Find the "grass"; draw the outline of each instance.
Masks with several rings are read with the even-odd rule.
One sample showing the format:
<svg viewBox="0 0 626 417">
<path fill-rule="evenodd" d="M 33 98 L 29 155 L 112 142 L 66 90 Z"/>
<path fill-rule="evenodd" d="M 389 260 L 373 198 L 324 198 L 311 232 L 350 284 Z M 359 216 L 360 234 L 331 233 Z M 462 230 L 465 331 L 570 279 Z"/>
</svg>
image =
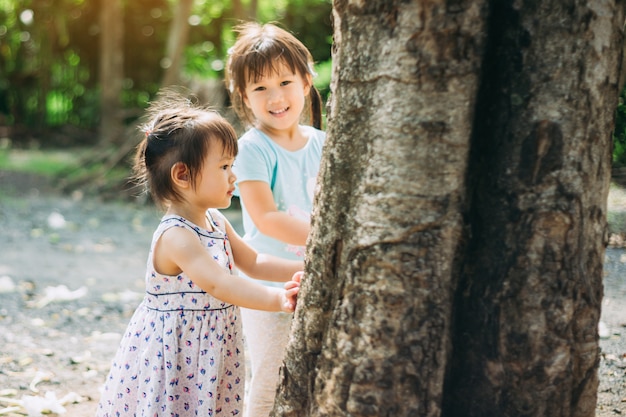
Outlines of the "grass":
<svg viewBox="0 0 626 417">
<path fill-rule="evenodd" d="M 49 149 L 44 150 L 38 149 L 23 149 L 13 148 L 0 142 L 0 171 L 29 174 L 48 178 L 57 186 L 67 192 L 79 189 L 84 193 L 105 195 L 107 192 L 115 196 L 127 187 L 130 168 L 121 164 L 117 166 L 105 167 L 106 159 L 99 160 L 93 149 L 89 148 Z"/>
<path fill-rule="evenodd" d="M 0 170 L 24 172 L 47 176 L 57 176 L 64 172 L 75 169 L 79 166 L 80 161 L 79 157 L 80 153 L 76 151 L 66 150 L 29 150 L 6 148 L 0 148 Z"/>
</svg>

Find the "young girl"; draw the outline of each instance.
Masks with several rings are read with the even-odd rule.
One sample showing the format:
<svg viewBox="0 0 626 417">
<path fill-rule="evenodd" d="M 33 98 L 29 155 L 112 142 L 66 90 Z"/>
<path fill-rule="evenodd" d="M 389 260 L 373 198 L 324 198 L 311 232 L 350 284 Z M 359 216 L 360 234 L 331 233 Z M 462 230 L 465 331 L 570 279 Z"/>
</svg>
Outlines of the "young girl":
<svg viewBox="0 0 626 417">
<path fill-rule="evenodd" d="M 236 178 L 232 171 L 233 162 L 238 150 L 236 134 L 230 124 L 214 112 L 193 105 L 181 98 L 169 95 L 149 109 L 150 121 L 145 127 L 145 138 L 138 148 L 135 167 L 137 178 L 148 187 L 155 201 L 165 208 L 166 212 L 154 234 L 147 264 L 145 297 L 131 319 L 105 383 L 96 416 L 137 416 L 238 415 L 242 410 L 245 375 L 239 306 L 261 310 L 290 312 L 294 310 L 303 263 L 283 260 L 259 254 L 244 242 L 217 208 L 225 208 L 230 205 Z M 237 276 L 235 265 L 248 275 L 265 280 L 287 281 L 283 289 L 266 287 Z"/>
<path fill-rule="evenodd" d="M 310 228 L 310 214 L 317 174 L 319 169 L 325 134 L 320 130 L 321 106 L 319 95 L 313 85 L 312 57 L 307 48 L 290 33 L 271 24 L 248 23 L 239 28 L 239 35 L 231 50 L 226 70 L 226 81 L 233 105 L 242 120 L 250 128 L 239 140 L 240 151 L 236 168 L 238 191 L 241 199 L 245 234 L 243 239 L 258 251 L 289 259 L 303 259 L 304 247 Z M 248 417 L 267 417 L 272 407 L 279 371 L 290 330 L 291 316 L 281 313 L 271 313 L 242 309 L 243 327 L 250 356 L 252 378 L 246 403 Z M 311 110 L 313 127 L 300 124 L 308 105 Z M 277 284 L 272 282 L 264 282 L 269 287 Z"/>
</svg>

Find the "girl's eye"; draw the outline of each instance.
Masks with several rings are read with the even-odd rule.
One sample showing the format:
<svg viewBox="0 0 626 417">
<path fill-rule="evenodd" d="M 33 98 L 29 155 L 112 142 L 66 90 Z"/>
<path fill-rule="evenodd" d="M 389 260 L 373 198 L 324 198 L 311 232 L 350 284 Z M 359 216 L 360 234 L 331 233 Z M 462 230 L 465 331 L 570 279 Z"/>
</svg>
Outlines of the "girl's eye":
<svg viewBox="0 0 626 417">
<path fill-rule="evenodd" d="M 282 81 L 281 84 L 281 86 L 285 86 L 290 84 L 292 82 L 289 80 L 285 80 L 287 81 Z"/>
<path fill-rule="evenodd" d="M 253 89 L 255 90 L 252 91 L 264 91 L 265 89 L 265 87 L 260 86 Z"/>
</svg>

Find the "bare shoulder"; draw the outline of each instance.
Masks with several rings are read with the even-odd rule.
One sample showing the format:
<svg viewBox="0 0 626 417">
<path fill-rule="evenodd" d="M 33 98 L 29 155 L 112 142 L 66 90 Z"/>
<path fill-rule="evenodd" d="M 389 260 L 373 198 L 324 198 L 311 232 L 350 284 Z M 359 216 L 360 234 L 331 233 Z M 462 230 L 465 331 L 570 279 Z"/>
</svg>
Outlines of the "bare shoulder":
<svg viewBox="0 0 626 417">
<path fill-rule="evenodd" d="M 160 245 L 161 249 L 169 249 L 174 250 L 177 248 L 187 248 L 191 246 L 201 245 L 196 233 L 184 227 L 172 227 L 163 232 L 160 239 Z"/>
</svg>

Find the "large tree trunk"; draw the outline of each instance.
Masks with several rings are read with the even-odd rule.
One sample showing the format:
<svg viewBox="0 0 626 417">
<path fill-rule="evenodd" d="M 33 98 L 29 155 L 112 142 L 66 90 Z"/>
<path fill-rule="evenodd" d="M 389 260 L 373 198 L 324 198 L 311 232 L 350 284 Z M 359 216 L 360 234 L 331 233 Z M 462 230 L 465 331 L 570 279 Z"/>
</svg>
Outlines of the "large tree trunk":
<svg viewBox="0 0 626 417">
<path fill-rule="evenodd" d="M 275 416 L 593 416 L 597 386 L 598 345 L 597 330 L 602 292 L 602 269 L 613 116 L 617 100 L 624 12 L 622 2 L 596 0 L 490 1 L 336 1 L 332 96 L 328 135 L 313 218 L 313 229 L 307 250 L 306 280 L 303 286 L 274 411 Z"/>
<path fill-rule="evenodd" d="M 601 306 L 604 250 L 606 241 L 606 204 L 610 175 L 611 141 L 617 97 L 624 16 L 622 1 L 543 1 L 520 2 L 517 6 L 494 0 L 489 21 L 489 48 L 485 56 L 483 81 L 478 101 L 469 173 L 472 177 L 470 221 L 471 233 L 456 304 L 457 320 L 447 416 L 595 416 L 599 354 L 597 330 Z"/>
<path fill-rule="evenodd" d="M 100 0 L 100 72 L 99 79 L 101 91 L 100 103 L 101 107 L 100 132 L 100 144 L 121 144 L 125 139 L 123 133 L 123 123 L 121 113 L 121 97 L 123 86 L 123 27 L 122 20 L 123 16 L 121 0 Z"/>
<path fill-rule="evenodd" d="M 361 3 L 360 7 L 349 2 L 334 2 L 335 49 L 331 107 L 328 135 L 321 175 L 322 191 L 315 204 L 313 229 L 308 250 L 307 279 L 295 321 L 294 337 L 288 353 L 278 415 L 430 416 L 439 415 L 451 333 L 454 261 L 463 228 L 462 207 L 471 130 L 484 35 L 484 6 L 478 2 L 447 16 L 444 2 L 395 2 L 374 1 Z"/>
</svg>

